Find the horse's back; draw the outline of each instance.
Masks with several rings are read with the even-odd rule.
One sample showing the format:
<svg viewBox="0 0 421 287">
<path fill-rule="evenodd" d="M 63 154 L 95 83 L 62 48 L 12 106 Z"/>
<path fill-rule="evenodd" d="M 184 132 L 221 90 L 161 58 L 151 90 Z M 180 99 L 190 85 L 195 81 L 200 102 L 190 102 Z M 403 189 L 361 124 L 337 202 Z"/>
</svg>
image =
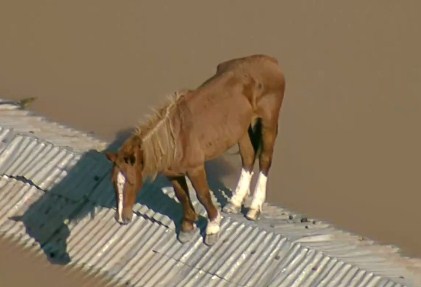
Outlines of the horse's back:
<svg viewBox="0 0 421 287">
<path fill-rule="evenodd" d="M 260 67 L 264 65 L 274 65 L 278 66 L 279 64 L 277 59 L 273 57 L 265 55 L 259 54 L 255 55 L 244 57 L 232 59 L 221 63 L 217 66 L 217 74 L 229 70 L 234 70 L 243 66 Z"/>
<path fill-rule="evenodd" d="M 271 56 L 258 54 L 234 59 L 220 63 L 217 67 L 216 73 L 214 77 L 221 77 L 225 74 L 231 73 L 241 80 L 249 80 L 248 77 L 255 83 L 257 88 L 264 92 L 276 92 L 276 90 L 284 91 L 285 87 L 285 78 L 277 59 Z"/>
<path fill-rule="evenodd" d="M 240 123 L 241 129 L 248 126 L 252 118 L 259 117 L 259 109 L 270 109 L 279 110 L 283 97 L 285 86 L 285 79 L 280 67 L 276 58 L 269 56 L 259 54 L 230 60 L 217 65 L 217 73 L 192 92 L 189 100 L 191 108 L 199 118 L 198 121 L 211 118 L 214 126 L 225 125 L 223 126 L 237 125 L 241 122 L 245 122 L 244 126 Z"/>
<path fill-rule="evenodd" d="M 254 112 L 259 114 L 272 109 L 272 113 L 279 112 L 283 99 L 285 88 L 285 78 L 277 59 L 273 57 L 259 54 L 230 60 L 222 63 L 217 66 L 217 71 L 215 77 L 224 77 L 224 75 L 228 74 L 237 79 L 237 82 L 243 86 L 243 95 L 248 98 L 253 107 Z"/>
</svg>

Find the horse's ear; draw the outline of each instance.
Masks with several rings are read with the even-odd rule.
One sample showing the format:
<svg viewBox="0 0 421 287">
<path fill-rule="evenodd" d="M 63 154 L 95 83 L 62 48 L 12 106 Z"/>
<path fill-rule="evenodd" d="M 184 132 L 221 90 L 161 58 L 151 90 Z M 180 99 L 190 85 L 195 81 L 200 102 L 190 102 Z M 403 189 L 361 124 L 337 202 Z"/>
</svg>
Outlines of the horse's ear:
<svg viewBox="0 0 421 287">
<path fill-rule="evenodd" d="M 112 152 L 105 152 L 105 155 L 109 161 L 114 162 L 115 162 L 117 158 L 117 154 Z"/>
</svg>

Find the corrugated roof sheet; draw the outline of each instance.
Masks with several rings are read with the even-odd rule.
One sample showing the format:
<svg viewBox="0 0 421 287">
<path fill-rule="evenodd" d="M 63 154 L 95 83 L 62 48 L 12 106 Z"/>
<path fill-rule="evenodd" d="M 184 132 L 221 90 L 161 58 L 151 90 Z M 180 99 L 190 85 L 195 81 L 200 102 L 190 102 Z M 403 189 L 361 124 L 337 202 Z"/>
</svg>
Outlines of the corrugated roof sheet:
<svg viewBox="0 0 421 287">
<path fill-rule="evenodd" d="M 102 154 L 96 151 L 104 149 L 107 144 L 85 134 L 48 121 L 29 112 L 13 108 L 13 105 L 2 105 L 0 100 L 0 234 L 10 238 L 29 249 L 37 251 L 56 263 L 82 267 L 87 273 L 105 276 L 109 279 L 109 285 L 144 286 L 420 286 L 419 260 L 400 257 L 395 248 L 378 245 L 373 242 L 336 229 L 325 223 L 302 217 L 279 207 L 267 206 L 262 219 L 257 223 L 248 221 L 239 215 L 224 215 L 221 236 L 216 245 L 209 247 L 203 244 L 202 235 L 198 232 L 192 242 L 181 245 L 176 238 L 177 224 L 181 217 L 181 208 L 168 184 L 160 178 L 153 184 L 146 184 L 134 209 L 134 221 L 126 226 L 119 226 L 114 219 L 114 195 L 109 178 L 110 165 Z M 215 202 L 228 196 L 222 191 L 215 191 Z M 204 215 L 204 211 L 192 192 L 195 208 Z M 199 222 L 199 229 L 203 232 L 206 221 L 203 217 Z"/>
</svg>

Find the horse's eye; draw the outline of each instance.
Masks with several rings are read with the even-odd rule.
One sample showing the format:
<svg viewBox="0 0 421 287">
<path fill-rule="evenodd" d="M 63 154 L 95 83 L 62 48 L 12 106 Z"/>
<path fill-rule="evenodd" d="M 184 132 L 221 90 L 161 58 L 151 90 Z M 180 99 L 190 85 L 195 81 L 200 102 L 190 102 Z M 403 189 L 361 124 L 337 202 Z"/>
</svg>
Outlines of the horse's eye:
<svg viewBox="0 0 421 287">
<path fill-rule="evenodd" d="M 131 166 L 132 165 L 134 165 L 136 160 L 135 156 L 133 155 L 132 154 L 129 158 Z"/>
<path fill-rule="evenodd" d="M 129 157 L 124 157 L 124 160 L 126 164 L 134 165 L 136 161 L 136 159 L 134 155 L 130 155 Z"/>
</svg>

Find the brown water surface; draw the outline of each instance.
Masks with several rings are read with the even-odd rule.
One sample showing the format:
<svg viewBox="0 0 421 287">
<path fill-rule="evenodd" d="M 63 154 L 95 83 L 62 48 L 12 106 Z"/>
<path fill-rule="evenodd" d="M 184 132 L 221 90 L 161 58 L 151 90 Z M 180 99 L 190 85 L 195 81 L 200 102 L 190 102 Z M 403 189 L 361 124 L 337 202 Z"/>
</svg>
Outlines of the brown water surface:
<svg viewBox="0 0 421 287">
<path fill-rule="evenodd" d="M 63 266 L 57 265 L 53 265 L 42 256 L 36 256 L 33 252 L 29 252 L 9 240 L 0 239 L 0 286 L 16 287 L 25 286 L 38 286 L 85 287 L 96 287 L 105 286 L 105 281 L 101 278 L 97 278 L 87 277 L 85 273 L 76 269 L 69 270 Z"/>
<path fill-rule="evenodd" d="M 85 131 L 92 131 L 104 139 L 111 140 L 119 131 L 132 126 L 145 116 L 150 107 L 161 103 L 165 95 L 179 88 L 193 88 L 213 74 L 218 63 L 231 58 L 264 52 L 278 58 L 287 77 L 287 91 L 281 116 L 281 122 L 272 171 L 269 181 L 268 201 L 328 222 L 387 244 L 396 244 L 408 255 L 421 257 L 420 201 L 421 123 L 421 41 L 419 35 L 421 1 L 263 1 L 214 1 L 210 2 L 182 1 L 145 3 L 141 1 L 21 1 L 3 0 L 0 5 L 0 97 L 14 99 L 38 97 L 31 108 L 52 119 Z M 236 170 L 223 178 L 231 188 L 239 171 L 239 157 L 228 156 Z"/>
</svg>

